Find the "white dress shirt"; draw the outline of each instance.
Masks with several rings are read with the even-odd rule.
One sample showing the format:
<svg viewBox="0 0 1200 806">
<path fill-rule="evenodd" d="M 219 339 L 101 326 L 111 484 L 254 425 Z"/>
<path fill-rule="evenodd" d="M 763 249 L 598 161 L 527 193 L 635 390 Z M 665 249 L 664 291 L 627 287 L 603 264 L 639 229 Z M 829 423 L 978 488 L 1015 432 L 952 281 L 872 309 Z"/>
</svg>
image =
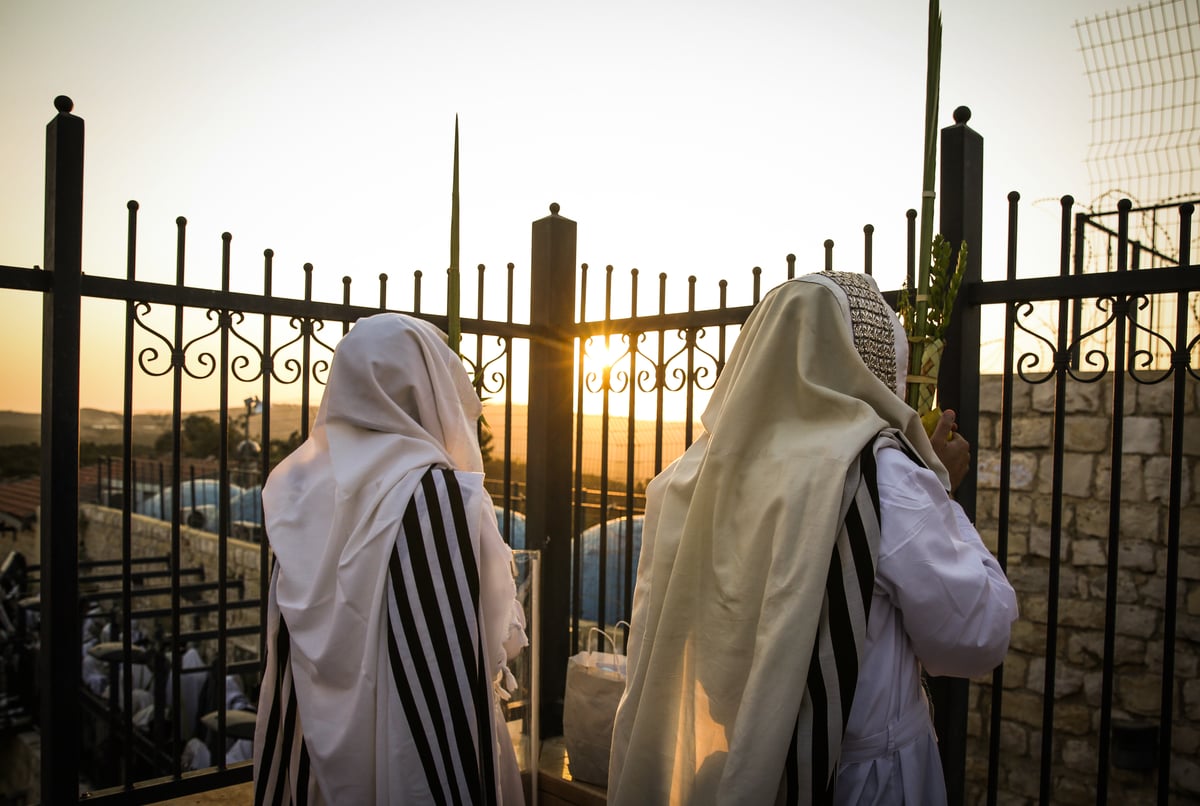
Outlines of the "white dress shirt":
<svg viewBox="0 0 1200 806">
<path fill-rule="evenodd" d="M 920 804 L 935 806 L 946 802 L 942 771 L 928 703 L 920 681 L 922 665 L 931 675 L 967 677 L 986 674 L 1002 662 L 1007 651 L 1011 626 L 1017 615 L 1015 592 L 958 503 L 949 498 L 934 473 L 914 464 L 901 450 L 885 449 L 878 454 L 878 482 L 881 516 L 881 538 L 865 648 L 841 755 L 834 801 L 839 804 Z"/>
</svg>

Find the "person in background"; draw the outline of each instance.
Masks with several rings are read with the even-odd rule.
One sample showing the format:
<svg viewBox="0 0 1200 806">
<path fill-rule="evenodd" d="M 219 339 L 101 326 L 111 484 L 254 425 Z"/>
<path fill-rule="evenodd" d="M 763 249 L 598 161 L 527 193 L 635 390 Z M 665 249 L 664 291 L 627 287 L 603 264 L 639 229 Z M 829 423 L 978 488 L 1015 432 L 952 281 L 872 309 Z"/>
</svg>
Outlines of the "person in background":
<svg viewBox="0 0 1200 806">
<path fill-rule="evenodd" d="M 275 557 L 268 603 L 268 651 L 254 740 L 255 799 L 257 803 L 399 804 L 404 803 L 522 803 L 523 797 L 513 748 L 499 709 L 499 700 L 513 684 L 505 663 L 525 643 L 524 624 L 513 581 L 511 552 L 500 536 L 490 498 L 485 491 L 476 429 L 481 405 L 459 359 L 436 327 L 400 314 L 380 314 L 359 320 L 338 345 L 311 436 L 273 471 L 263 491 L 266 532 Z"/>
<path fill-rule="evenodd" d="M 908 348 L 903 329 L 868 275 L 822 272 L 787 282 L 769 293 L 750 314 L 702 418 L 706 433 L 650 484 L 633 606 L 627 686 L 615 720 L 608 793 L 613 804 L 942 804 L 946 796 L 929 708 L 921 683 L 921 667 L 936 675 L 972 676 L 988 672 L 1004 659 L 1017 610 L 1014 591 L 950 492 L 969 469 L 969 448 L 948 411 L 930 438 L 902 398 Z"/>
</svg>

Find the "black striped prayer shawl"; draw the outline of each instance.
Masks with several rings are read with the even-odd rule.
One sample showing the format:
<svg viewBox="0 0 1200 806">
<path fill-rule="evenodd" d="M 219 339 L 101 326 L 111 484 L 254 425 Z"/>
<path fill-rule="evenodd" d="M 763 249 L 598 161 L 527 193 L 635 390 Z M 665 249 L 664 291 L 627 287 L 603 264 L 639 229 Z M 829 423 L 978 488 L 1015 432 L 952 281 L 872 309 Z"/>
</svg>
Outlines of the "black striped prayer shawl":
<svg viewBox="0 0 1200 806">
<path fill-rule="evenodd" d="M 831 557 L 819 624 L 806 684 L 787 757 L 779 801 L 790 806 L 803 803 L 822 804 L 832 802 L 838 758 L 855 691 L 871 603 L 880 535 L 880 516 L 875 451 L 900 441 L 887 431 L 863 449 L 849 478 L 859 477 Z M 854 631 L 854 623 L 862 624 L 862 632 Z"/>
<path fill-rule="evenodd" d="M 453 470 L 431 469 L 424 475 L 407 507 L 389 562 L 386 600 L 378 605 L 387 608 L 387 649 L 392 676 L 390 681 L 400 701 L 405 718 L 404 724 L 387 726 L 392 742 L 410 742 L 417 753 L 405 775 L 421 779 L 408 789 L 427 790 L 429 803 L 490 804 L 497 803 L 497 773 L 493 747 L 493 708 L 480 628 L 480 598 L 478 560 L 472 547 L 461 490 Z M 291 675 L 287 626 L 280 617 L 274 594 L 276 567 L 268 609 L 268 652 L 259 712 L 266 720 L 263 745 L 255 754 L 255 804 L 321 803 L 318 770 L 311 770 Z"/>
</svg>

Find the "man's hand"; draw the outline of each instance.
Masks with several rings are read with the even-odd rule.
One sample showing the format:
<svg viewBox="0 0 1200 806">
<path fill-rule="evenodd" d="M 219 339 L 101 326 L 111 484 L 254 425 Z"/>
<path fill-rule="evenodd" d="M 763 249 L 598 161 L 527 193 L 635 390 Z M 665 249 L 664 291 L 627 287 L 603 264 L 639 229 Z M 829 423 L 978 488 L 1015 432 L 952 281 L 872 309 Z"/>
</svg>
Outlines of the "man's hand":
<svg viewBox="0 0 1200 806">
<path fill-rule="evenodd" d="M 953 410 L 946 410 L 939 420 L 930 438 L 934 451 L 948 471 L 952 493 L 956 491 L 959 485 L 970 469 L 970 444 L 957 432 L 956 415 Z"/>
</svg>

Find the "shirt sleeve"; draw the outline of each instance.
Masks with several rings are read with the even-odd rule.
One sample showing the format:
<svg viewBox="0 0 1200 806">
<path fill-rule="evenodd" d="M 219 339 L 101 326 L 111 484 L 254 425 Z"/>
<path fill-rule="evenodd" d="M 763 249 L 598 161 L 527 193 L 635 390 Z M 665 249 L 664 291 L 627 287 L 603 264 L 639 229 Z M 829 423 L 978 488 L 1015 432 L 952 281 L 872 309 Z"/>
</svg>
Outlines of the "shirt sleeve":
<svg viewBox="0 0 1200 806">
<path fill-rule="evenodd" d="M 988 673 L 1003 661 L 1008 648 L 1012 623 L 1018 614 L 1015 594 L 1005 575 L 958 503 L 951 499 L 932 472 L 915 464 L 898 449 L 884 449 L 878 453 L 878 480 L 881 514 L 881 534 L 876 583 L 902 614 L 904 628 L 922 665 L 932 675 L 967 677 Z"/>
</svg>

